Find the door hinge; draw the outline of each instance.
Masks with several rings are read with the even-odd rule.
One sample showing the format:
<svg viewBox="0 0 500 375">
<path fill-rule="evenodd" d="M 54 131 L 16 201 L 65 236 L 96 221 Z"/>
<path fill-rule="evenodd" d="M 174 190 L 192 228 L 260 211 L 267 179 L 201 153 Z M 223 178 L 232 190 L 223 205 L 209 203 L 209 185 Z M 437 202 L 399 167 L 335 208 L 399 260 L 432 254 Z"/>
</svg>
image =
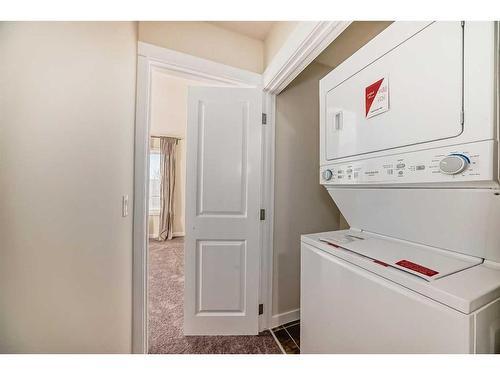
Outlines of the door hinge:
<svg viewBox="0 0 500 375">
<path fill-rule="evenodd" d="M 260 209 L 260 219 L 261 221 L 265 220 L 266 214 L 265 209 Z"/>
<path fill-rule="evenodd" d="M 266 113 L 262 113 L 262 123 L 263 125 L 267 124 L 267 115 Z"/>
<path fill-rule="evenodd" d="M 465 21 L 461 21 L 461 26 L 463 29 L 465 25 Z"/>
<path fill-rule="evenodd" d="M 460 114 L 460 119 L 462 127 L 464 124 L 464 111 L 462 110 Z"/>
<path fill-rule="evenodd" d="M 259 304 L 258 311 L 259 315 L 263 315 L 264 307 L 264 305 L 263 304 Z"/>
</svg>

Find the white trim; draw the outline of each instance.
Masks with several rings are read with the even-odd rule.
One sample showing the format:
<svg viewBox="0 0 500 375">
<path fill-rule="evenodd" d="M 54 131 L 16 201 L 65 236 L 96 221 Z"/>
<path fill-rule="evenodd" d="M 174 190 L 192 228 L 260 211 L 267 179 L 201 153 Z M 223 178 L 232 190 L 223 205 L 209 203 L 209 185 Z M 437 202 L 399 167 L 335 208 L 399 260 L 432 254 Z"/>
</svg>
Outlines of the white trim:
<svg viewBox="0 0 500 375">
<path fill-rule="evenodd" d="M 172 238 L 179 237 L 184 237 L 185 235 L 185 233 L 183 232 L 176 232 L 172 233 Z M 157 236 L 153 233 L 149 233 L 149 238 L 152 239 L 158 238 L 158 236 Z"/>
<path fill-rule="evenodd" d="M 263 194 L 263 206 L 266 210 L 267 232 L 263 230 L 263 261 L 261 281 L 261 303 L 264 303 L 264 313 L 260 323 L 260 328 L 270 328 L 299 319 L 300 309 L 295 310 L 272 316 L 272 307 L 273 299 L 272 292 L 274 249 L 274 196 L 275 174 L 275 128 L 276 96 L 352 23 L 347 21 L 321 22 L 300 22 L 266 69 L 263 75 L 263 87 L 266 92 L 264 109 L 267 113 L 268 126 L 266 135 L 269 139 L 269 144 L 265 150 L 266 156 L 269 160 L 266 166 L 264 181 L 264 189 L 269 195 Z"/>
<path fill-rule="evenodd" d="M 262 86 L 262 75 L 255 73 L 190 55 L 142 42 L 138 42 L 138 55 L 146 58 L 151 66 L 157 66 L 161 68 L 168 69 L 170 73 L 186 78 L 193 78 L 193 74 L 199 80 L 215 81 L 232 85 L 258 87 Z"/>
<path fill-rule="evenodd" d="M 174 138 L 178 141 L 180 141 L 184 140 L 184 137 L 182 135 L 178 134 L 159 134 L 155 133 L 157 134 L 151 134 L 151 137 L 156 137 L 158 140 L 158 137 Z M 156 151 L 154 152 L 161 153 L 160 149 L 158 148 L 152 150 Z"/>
<path fill-rule="evenodd" d="M 178 237 L 184 237 L 185 235 L 185 233 L 183 232 L 173 232 L 173 238 Z M 158 236 L 154 234 L 149 233 L 151 234 L 149 234 L 149 239 L 154 239 L 158 238 Z"/>
<path fill-rule="evenodd" d="M 263 110 L 267 115 L 267 124 L 263 126 L 263 161 L 262 172 L 263 190 L 261 196 L 262 202 L 262 206 L 266 211 L 266 219 L 262 224 L 262 244 L 260 298 L 260 303 L 264 304 L 264 312 L 259 321 L 259 330 L 262 331 L 271 326 L 273 295 L 272 296 L 273 286 L 273 237 L 274 215 L 274 187 L 275 183 L 274 178 L 275 156 L 275 113 L 276 95 L 269 93 L 265 93 L 263 99 Z"/>
<path fill-rule="evenodd" d="M 297 309 L 279 314 L 273 315 L 271 321 L 271 327 L 269 328 L 274 328 L 291 322 L 300 319 L 300 309 Z"/>
<path fill-rule="evenodd" d="M 147 156 L 149 151 L 149 113 L 150 79 L 150 68 L 146 57 L 138 56 L 137 73 L 137 90 L 136 113 L 134 169 L 134 199 L 133 234 L 133 262 L 132 341 L 132 353 L 147 353 L 147 334 L 148 330 L 147 311 L 147 277 L 148 273 L 147 250 L 148 224 L 148 204 L 147 200 L 149 188 L 149 160 Z"/>
<path fill-rule="evenodd" d="M 301 72 L 334 40 L 350 25 L 351 21 L 323 21 L 317 22 L 309 21 L 307 22 L 300 22 L 263 73 L 263 85 L 265 90 L 275 94 L 278 94 Z"/>
<path fill-rule="evenodd" d="M 300 22 L 263 74 L 263 85 L 266 92 L 263 109 L 267 114 L 267 122 L 264 133 L 267 144 L 264 149 L 265 158 L 269 160 L 264 164 L 263 173 L 264 189 L 262 207 L 266 209 L 266 225 L 263 225 L 263 242 L 262 246 L 263 252 L 260 303 L 264 303 L 264 313 L 259 322 L 260 330 L 289 322 L 298 319 L 298 310 L 278 315 L 272 316 L 273 292 L 274 230 L 274 197 L 275 175 L 275 128 L 276 96 L 342 32 L 351 22 Z M 275 324 L 281 321 L 285 323 Z"/>
<path fill-rule="evenodd" d="M 148 257 L 147 250 L 149 234 L 148 229 L 148 216 L 149 162 L 150 108 L 151 76 L 154 71 L 161 70 L 173 75 L 205 82 L 222 84 L 240 87 L 262 87 L 262 76 L 258 74 L 156 46 L 140 42 L 138 42 L 137 88 L 137 98 L 134 167 L 134 191 L 133 274 L 133 306 L 132 329 L 132 353 L 148 353 L 147 291 Z"/>
</svg>

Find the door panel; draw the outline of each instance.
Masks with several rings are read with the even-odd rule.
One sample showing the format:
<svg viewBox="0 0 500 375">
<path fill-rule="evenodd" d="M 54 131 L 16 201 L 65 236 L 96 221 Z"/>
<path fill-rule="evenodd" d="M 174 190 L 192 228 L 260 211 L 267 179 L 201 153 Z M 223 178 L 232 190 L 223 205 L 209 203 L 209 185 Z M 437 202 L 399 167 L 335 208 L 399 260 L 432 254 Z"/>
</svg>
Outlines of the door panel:
<svg viewBox="0 0 500 375">
<path fill-rule="evenodd" d="M 253 335 L 258 333 L 258 298 L 260 263 L 259 217 L 261 174 L 261 91 L 257 89 L 192 87 L 189 91 L 188 104 L 186 198 L 185 285 L 185 301 L 184 334 L 189 335 Z"/>
<path fill-rule="evenodd" d="M 330 160 L 458 136 L 462 131 L 461 114 L 463 106 L 463 30 L 460 22 L 436 22 L 426 27 L 382 56 L 376 56 L 361 70 L 330 89 L 326 95 L 325 129 L 326 149 L 326 159 Z"/>
<path fill-rule="evenodd" d="M 197 296 L 198 307 L 195 314 L 210 314 L 223 312 L 227 315 L 232 314 L 240 315 L 245 312 L 245 286 L 246 246 L 245 241 L 198 241 L 197 256 L 197 261 L 199 268 L 199 274 L 197 288 Z M 217 273 L 213 272 L 214 268 L 220 271 Z"/>
<path fill-rule="evenodd" d="M 249 120 L 249 101 L 235 101 L 230 107 L 224 102 L 208 102 L 201 100 L 198 103 L 198 123 L 199 131 L 198 178 L 199 183 L 197 201 L 198 215 L 213 215 L 224 216 L 231 215 L 246 216 L 247 165 L 247 149 Z"/>
</svg>

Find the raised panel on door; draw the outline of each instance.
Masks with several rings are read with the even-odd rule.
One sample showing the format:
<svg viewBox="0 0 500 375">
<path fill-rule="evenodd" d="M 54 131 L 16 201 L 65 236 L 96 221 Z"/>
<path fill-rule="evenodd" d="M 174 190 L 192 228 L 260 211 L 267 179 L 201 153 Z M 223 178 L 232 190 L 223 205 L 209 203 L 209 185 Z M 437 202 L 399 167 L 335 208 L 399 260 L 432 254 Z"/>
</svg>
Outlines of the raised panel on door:
<svg viewBox="0 0 500 375">
<path fill-rule="evenodd" d="M 261 171 L 261 91 L 257 89 L 193 87 L 189 89 L 188 108 L 186 199 L 185 284 L 185 300 L 184 333 L 188 335 L 252 335 L 258 333 L 258 298 L 260 263 L 259 219 Z"/>
<path fill-rule="evenodd" d="M 463 29 L 460 22 L 435 22 L 424 28 L 382 56 L 373 56 L 373 61 L 368 61 L 365 67 L 329 90 L 326 95 L 325 120 L 326 159 L 330 160 L 458 136 L 462 131 L 463 87 Z"/>
<path fill-rule="evenodd" d="M 199 100 L 198 107 L 199 148 L 198 157 L 198 178 L 197 215 L 240 216 L 246 216 L 247 192 L 247 148 L 249 120 L 249 101 L 234 101 L 230 107 L 225 102 Z"/>
<path fill-rule="evenodd" d="M 197 288 L 197 304 L 196 315 L 217 314 L 222 312 L 228 315 L 240 315 L 245 313 L 245 285 L 246 253 L 246 245 L 245 241 L 204 241 L 202 240 L 197 242 L 197 263 L 198 267 Z M 213 272 L 214 269 L 220 270 L 217 273 Z"/>
</svg>

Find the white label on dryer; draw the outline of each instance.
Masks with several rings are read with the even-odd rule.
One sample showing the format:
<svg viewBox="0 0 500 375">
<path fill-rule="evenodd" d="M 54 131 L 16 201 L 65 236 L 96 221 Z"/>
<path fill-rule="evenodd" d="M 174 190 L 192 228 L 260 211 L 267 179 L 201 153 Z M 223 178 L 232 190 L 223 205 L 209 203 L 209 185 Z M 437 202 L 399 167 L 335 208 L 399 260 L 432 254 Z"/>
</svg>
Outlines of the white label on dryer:
<svg viewBox="0 0 500 375">
<path fill-rule="evenodd" d="M 377 115 L 389 111 L 389 90 L 388 77 L 386 76 L 371 84 L 365 88 L 365 114 L 366 118 L 370 118 Z"/>
</svg>

